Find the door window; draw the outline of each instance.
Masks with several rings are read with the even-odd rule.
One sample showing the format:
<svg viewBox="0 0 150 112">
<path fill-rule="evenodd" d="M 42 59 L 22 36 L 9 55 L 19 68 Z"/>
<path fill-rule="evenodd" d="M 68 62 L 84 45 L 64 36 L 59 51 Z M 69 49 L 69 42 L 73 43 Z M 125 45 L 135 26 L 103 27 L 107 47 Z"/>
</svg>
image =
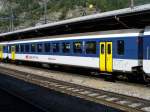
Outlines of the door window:
<svg viewBox="0 0 150 112">
<path fill-rule="evenodd" d="M 101 44 L 101 54 L 104 54 L 105 52 L 105 48 L 104 44 Z"/>
<path fill-rule="evenodd" d="M 111 45 L 109 43 L 108 45 L 107 48 L 108 46 L 107 53 L 110 54 L 111 54 Z"/>
</svg>

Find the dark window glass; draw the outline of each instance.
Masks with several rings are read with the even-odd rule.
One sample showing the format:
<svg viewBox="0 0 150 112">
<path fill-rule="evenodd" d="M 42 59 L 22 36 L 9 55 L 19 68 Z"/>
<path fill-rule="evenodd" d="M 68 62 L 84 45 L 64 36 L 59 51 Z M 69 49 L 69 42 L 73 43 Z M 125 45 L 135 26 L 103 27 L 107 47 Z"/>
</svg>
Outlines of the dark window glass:
<svg viewBox="0 0 150 112">
<path fill-rule="evenodd" d="M 82 42 L 74 42 L 73 45 L 73 49 L 74 53 L 82 53 Z"/>
<path fill-rule="evenodd" d="M 104 54 L 105 52 L 105 48 L 104 44 L 101 44 L 101 54 Z"/>
<path fill-rule="evenodd" d="M 107 50 L 108 54 L 111 54 L 111 44 L 106 45 L 108 46 L 108 50 L 107 48 L 108 52 Z"/>
<path fill-rule="evenodd" d="M 43 46 L 43 44 L 37 44 L 37 52 L 42 52 Z"/>
<path fill-rule="evenodd" d="M 2 46 L 1 49 L 2 51 L 2 47 L 4 52 L 6 50 L 6 46 Z"/>
<path fill-rule="evenodd" d="M 53 43 L 53 52 L 59 52 L 59 43 Z"/>
<path fill-rule="evenodd" d="M 25 52 L 29 52 L 29 48 L 30 50 L 29 45 L 30 44 L 26 44 L 25 47 Z"/>
<path fill-rule="evenodd" d="M 20 45 L 20 52 L 24 52 L 24 45 Z"/>
<path fill-rule="evenodd" d="M 71 48 L 71 44 L 69 43 L 62 43 L 62 51 L 65 53 L 69 53 Z"/>
<path fill-rule="evenodd" d="M 31 44 L 31 52 L 35 52 L 36 50 L 36 45 L 35 44 Z"/>
<path fill-rule="evenodd" d="M 19 52 L 19 45 L 17 43 L 16 48 L 16 52 Z"/>
<path fill-rule="evenodd" d="M 46 52 L 50 52 L 51 45 L 49 44 L 51 43 L 45 43 L 44 46 L 44 51 Z"/>
<path fill-rule="evenodd" d="M 96 42 L 94 41 L 88 41 L 90 42 L 86 42 L 86 54 L 96 54 Z"/>
<path fill-rule="evenodd" d="M 118 40 L 117 43 L 117 53 L 120 55 L 124 55 L 124 41 L 122 40 Z"/>
</svg>

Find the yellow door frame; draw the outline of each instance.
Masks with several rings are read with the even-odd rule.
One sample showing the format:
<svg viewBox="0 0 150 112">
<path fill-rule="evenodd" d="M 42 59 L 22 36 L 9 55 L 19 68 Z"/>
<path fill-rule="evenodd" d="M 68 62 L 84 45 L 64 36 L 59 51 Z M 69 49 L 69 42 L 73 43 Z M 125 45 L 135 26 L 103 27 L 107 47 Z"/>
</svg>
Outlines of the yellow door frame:
<svg viewBox="0 0 150 112">
<path fill-rule="evenodd" d="M 113 65 L 112 52 L 113 54 L 112 49 L 112 42 L 111 42 L 105 41 L 107 42 L 100 42 L 100 48 L 99 63 L 99 67 L 101 72 L 112 72 L 113 70 Z"/>
<path fill-rule="evenodd" d="M 0 60 L 4 59 L 3 58 L 3 47 L 4 46 L 0 45 Z"/>
<path fill-rule="evenodd" d="M 106 70 L 106 55 L 105 57 L 106 54 L 106 50 L 105 52 L 106 48 L 104 47 L 106 47 L 105 43 L 106 44 L 105 42 L 100 42 L 100 52 L 99 59 L 100 67 L 100 71 L 105 72 Z"/>
<path fill-rule="evenodd" d="M 15 46 L 13 46 L 15 45 L 11 46 L 11 59 L 14 60 L 15 60 Z"/>
<path fill-rule="evenodd" d="M 113 65 L 112 61 L 113 63 L 112 54 L 112 42 L 106 42 L 106 68 L 107 72 L 112 72 L 113 70 L 112 71 L 113 67 Z"/>
</svg>

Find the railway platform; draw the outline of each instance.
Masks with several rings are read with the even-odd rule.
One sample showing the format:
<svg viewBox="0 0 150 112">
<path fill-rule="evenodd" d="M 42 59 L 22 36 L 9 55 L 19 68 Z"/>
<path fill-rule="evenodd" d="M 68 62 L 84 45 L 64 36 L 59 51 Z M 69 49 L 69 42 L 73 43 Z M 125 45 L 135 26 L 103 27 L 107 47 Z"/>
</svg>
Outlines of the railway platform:
<svg viewBox="0 0 150 112">
<path fill-rule="evenodd" d="M 75 96 L 78 98 L 84 99 L 84 100 L 96 103 L 97 104 L 101 104 L 109 107 L 116 108 L 119 110 L 124 111 L 150 112 L 150 97 L 149 92 L 150 94 L 150 88 L 146 87 L 139 85 L 139 86 L 132 84 L 127 84 L 117 83 L 107 82 L 102 80 L 94 79 L 87 77 L 82 77 L 74 74 L 58 72 L 49 70 L 44 70 L 39 68 L 20 66 L 9 64 L 5 64 L 1 63 L 0 66 L 0 70 L 2 74 L 7 74 L 7 76 L 23 80 L 30 83 L 37 85 L 59 92 L 63 94 L 67 94 L 71 96 Z M 41 95 L 41 99 L 42 98 L 46 95 Z M 33 92 L 33 96 L 36 96 L 35 93 Z M 34 92 L 34 89 L 30 89 Z M 3 86 L 5 86 L 4 83 Z M 20 86 L 16 87 L 19 88 L 19 87 Z"/>
</svg>

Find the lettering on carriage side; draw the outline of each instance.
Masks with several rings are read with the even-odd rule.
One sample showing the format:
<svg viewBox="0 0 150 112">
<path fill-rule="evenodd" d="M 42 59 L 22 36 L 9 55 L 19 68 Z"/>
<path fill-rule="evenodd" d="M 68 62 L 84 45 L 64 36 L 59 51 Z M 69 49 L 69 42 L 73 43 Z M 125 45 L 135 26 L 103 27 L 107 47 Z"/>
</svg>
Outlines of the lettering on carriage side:
<svg viewBox="0 0 150 112">
<path fill-rule="evenodd" d="M 28 59 L 36 59 L 36 60 L 40 58 L 37 56 L 32 56 L 26 55 L 25 58 Z"/>
<path fill-rule="evenodd" d="M 57 60 L 54 58 L 50 58 L 49 56 L 48 60 Z"/>
<path fill-rule="evenodd" d="M 27 59 L 30 57 L 27 55 L 24 57 Z"/>
</svg>

